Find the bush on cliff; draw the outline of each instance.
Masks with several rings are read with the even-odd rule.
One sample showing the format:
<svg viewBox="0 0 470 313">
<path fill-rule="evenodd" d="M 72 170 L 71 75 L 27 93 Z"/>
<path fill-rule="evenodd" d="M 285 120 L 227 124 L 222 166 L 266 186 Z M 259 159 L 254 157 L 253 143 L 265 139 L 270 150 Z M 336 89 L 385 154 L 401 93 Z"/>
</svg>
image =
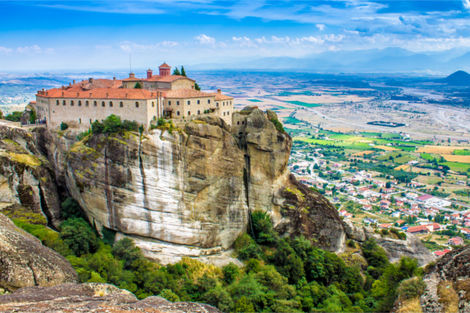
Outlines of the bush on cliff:
<svg viewBox="0 0 470 313">
<path fill-rule="evenodd" d="M 98 241 L 97 237 L 95 233 L 88 223 L 82 218 L 71 218 L 62 223 L 61 227 L 60 236 L 64 242 L 73 252 L 76 256 L 80 256 L 85 254 L 92 253 L 96 251 L 98 247 Z"/>
<path fill-rule="evenodd" d="M 122 133 L 125 131 L 139 131 L 139 124 L 136 122 L 127 120 L 121 121 L 121 119 L 118 115 L 111 114 L 102 122 L 97 121 L 97 120 L 92 123 L 91 128 L 91 132 L 94 134 L 105 134 Z"/>
</svg>

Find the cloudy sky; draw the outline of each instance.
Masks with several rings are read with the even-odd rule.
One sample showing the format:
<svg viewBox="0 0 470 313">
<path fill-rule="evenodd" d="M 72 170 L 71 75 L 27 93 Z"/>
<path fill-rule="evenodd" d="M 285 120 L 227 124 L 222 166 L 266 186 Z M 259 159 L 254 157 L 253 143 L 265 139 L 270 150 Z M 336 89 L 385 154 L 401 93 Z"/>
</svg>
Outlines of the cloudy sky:
<svg viewBox="0 0 470 313">
<path fill-rule="evenodd" d="M 399 47 L 415 52 L 433 53 L 448 50 L 465 52 L 470 50 L 470 0 L 425 0 L 413 1 L 357 0 L 301 1 L 277 0 L 216 1 L 208 0 L 168 0 L 36 1 L 10 1 L 0 0 L 0 71 L 31 70 L 57 70 L 128 69 L 130 54 L 133 68 L 156 67 L 162 60 L 172 64 L 184 64 L 188 65 L 249 60 L 261 57 L 303 57 L 329 51 L 342 51 Z"/>
</svg>

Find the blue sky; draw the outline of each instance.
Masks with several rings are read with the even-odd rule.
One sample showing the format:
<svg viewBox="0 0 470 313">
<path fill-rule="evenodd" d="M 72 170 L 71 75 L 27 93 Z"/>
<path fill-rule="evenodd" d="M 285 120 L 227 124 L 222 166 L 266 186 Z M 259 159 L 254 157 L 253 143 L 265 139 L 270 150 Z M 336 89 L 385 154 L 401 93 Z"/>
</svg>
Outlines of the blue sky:
<svg viewBox="0 0 470 313">
<path fill-rule="evenodd" d="M 0 71 L 122 69 L 128 68 L 130 54 L 134 68 L 156 67 L 161 61 L 186 65 L 251 60 L 261 57 L 302 57 L 330 51 L 342 51 L 398 47 L 416 52 L 433 53 L 448 50 L 465 52 L 470 50 L 470 0 L 425 1 L 343 0 L 318 1 L 258 0 L 236 1 L 186 0 L 153 0 L 51 1 L 10 1 L 0 0 L 0 10 L 2 18 L 0 25 Z"/>
</svg>

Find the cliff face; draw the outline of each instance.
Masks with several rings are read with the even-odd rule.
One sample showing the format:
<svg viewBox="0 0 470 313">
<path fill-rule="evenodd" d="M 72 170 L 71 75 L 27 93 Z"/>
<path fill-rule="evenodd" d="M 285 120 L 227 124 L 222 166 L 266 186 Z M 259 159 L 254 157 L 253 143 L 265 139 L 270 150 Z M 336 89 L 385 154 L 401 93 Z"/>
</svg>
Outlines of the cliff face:
<svg viewBox="0 0 470 313">
<path fill-rule="evenodd" d="M 52 167 L 43 153 L 40 149 L 36 137 L 30 132 L 22 128 L 0 125 L 0 211 L 5 207 L 13 205 L 21 205 L 36 213 L 46 213 L 50 222 L 56 227 L 60 221 L 60 207 L 59 194 Z"/>
<path fill-rule="evenodd" d="M 177 261 L 181 256 L 202 257 L 208 255 L 217 255 L 229 248 L 240 233 L 247 230 L 249 211 L 259 209 L 270 212 L 278 230 L 285 234 L 303 234 L 317 239 L 320 246 L 332 250 L 340 249 L 345 237 L 343 226 L 333 206 L 321 196 L 312 192 L 291 178 L 287 166 L 292 140 L 286 133 L 279 131 L 263 112 L 257 109 L 250 108 L 236 114 L 243 124 L 230 128 L 219 118 L 207 116 L 186 123 L 183 129 L 171 133 L 157 129 L 141 136 L 131 133 L 120 136 L 91 136 L 77 143 L 73 133 L 59 134 L 45 131 L 41 133 L 49 161 L 53 164 L 58 181 L 64 183 L 71 194 L 85 210 L 90 220 L 99 230 L 103 227 L 117 231 L 117 237 L 130 236 L 147 256 L 164 263 Z"/>
<path fill-rule="evenodd" d="M 51 286 L 63 283 L 77 281 L 77 275 L 66 259 L 54 251 L 42 245 L 40 241 L 35 237 L 19 229 L 4 215 L 0 213 L 0 288 L 12 291 L 22 287 L 39 286 Z"/>
<path fill-rule="evenodd" d="M 424 313 L 451 312 L 470 312 L 470 246 L 466 246 L 452 251 L 439 259 L 431 269 L 424 277 L 424 281 L 426 284 L 426 289 L 420 300 L 422 308 Z"/>
</svg>

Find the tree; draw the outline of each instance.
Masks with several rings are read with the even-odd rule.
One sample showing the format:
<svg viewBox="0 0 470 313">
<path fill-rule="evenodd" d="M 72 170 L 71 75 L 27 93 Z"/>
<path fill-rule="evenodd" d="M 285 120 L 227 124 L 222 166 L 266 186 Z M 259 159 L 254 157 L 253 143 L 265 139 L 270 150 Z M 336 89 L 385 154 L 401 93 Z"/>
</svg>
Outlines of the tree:
<svg viewBox="0 0 470 313">
<path fill-rule="evenodd" d="M 22 114 L 23 113 L 19 111 L 15 111 L 11 113 L 6 115 L 5 119 L 11 121 L 15 122 L 19 122 L 21 118 Z"/>
<path fill-rule="evenodd" d="M 73 198 L 69 197 L 66 200 L 61 203 L 61 214 L 63 219 L 76 218 L 83 217 L 81 209 L 79 205 Z"/>
<path fill-rule="evenodd" d="M 0 109 L 0 119 L 3 119 L 4 117 L 3 113 Z"/>
<path fill-rule="evenodd" d="M 175 67 L 174 72 L 173 70 L 173 75 L 181 75 L 180 71 L 179 71 L 178 67 Z"/>
<path fill-rule="evenodd" d="M 200 91 L 201 89 L 199 85 L 195 82 L 195 90 L 196 90 Z"/>
<path fill-rule="evenodd" d="M 95 233 L 87 222 L 82 218 L 72 218 L 62 223 L 61 227 L 60 236 L 62 240 L 66 243 L 76 256 L 79 256 L 93 252 L 95 252 L 98 247 L 98 239 Z"/>
<path fill-rule="evenodd" d="M 181 66 L 181 75 L 186 77 L 187 76 L 185 71 L 184 66 Z"/>
<path fill-rule="evenodd" d="M 63 122 L 60 124 L 60 128 L 63 132 L 64 131 L 69 128 L 68 124 L 67 124 Z"/>
<path fill-rule="evenodd" d="M 122 125 L 120 117 L 116 115 L 112 114 L 111 113 L 103 122 L 103 133 L 115 133 L 120 131 L 121 129 L 121 125 Z"/>
<path fill-rule="evenodd" d="M 142 89 L 143 88 L 141 83 L 139 82 L 136 83 L 134 88 L 137 89 Z"/>
<path fill-rule="evenodd" d="M 30 113 L 30 117 L 29 121 L 32 125 L 33 124 L 36 122 L 37 116 L 36 112 L 35 110 L 31 110 Z"/>
</svg>

